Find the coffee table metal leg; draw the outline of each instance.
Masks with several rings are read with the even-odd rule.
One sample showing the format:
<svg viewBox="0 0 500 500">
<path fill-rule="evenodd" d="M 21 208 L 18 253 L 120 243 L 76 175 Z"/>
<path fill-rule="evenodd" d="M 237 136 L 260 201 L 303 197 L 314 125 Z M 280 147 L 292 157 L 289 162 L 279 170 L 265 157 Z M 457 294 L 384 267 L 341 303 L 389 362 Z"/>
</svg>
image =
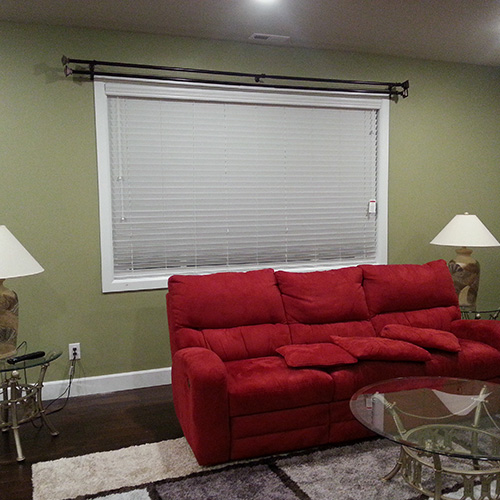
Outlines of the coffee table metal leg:
<svg viewBox="0 0 500 500">
<path fill-rule="evenodd" d="M 435 486 L 434 484 L 435 491 L 434 496 L 434 500 L 441 500 L 442 491 L 443 483 L 443 473 L 441 461 L 439 455 L 435 454 L 432 454 L 433 463 L 434 467 L 434 478 Z"/>
<path fill-rule="evenodd" d="M 478 469 L 477 464 L 472 463 L 470 468 L 451 468 L 443 466 L 440 455 L 430 452 L 425 456 L 420 455 L 418 451 L 409 448 L 401 447 L 400 455 L 396 465 L 391 472 L 381 479 L 390 481 L 399 471 L 406 483 L 421 493 L 434 500 L 450 500 L 456 497 L 443 494 L 444 476 L 450 476 L 463 485 L 463 494 L 460 498 L 475 500 L 500 500 L 500 462 L 488 462 L 492 467 L 488 469 Z M 422 468 L 428 469 L 432 474 L 433 482 L 432 486 L 433 490 L 428 489 L 423 485 L 421 472 Z M 476 489 L 480 487 L 480 492 Z"/>
<path fill-rule="evenodd" d="M 403 461 L 404 454 L 404 450 L 402 446 L 400 449 L 400 454 L 396 464 L 395 465 L 391 471 L 386 475 L 381 478 L 382 480 L 387 481 L 388 481 L 395 477 L 395 476 L 401 469 Z"/>
</svg>

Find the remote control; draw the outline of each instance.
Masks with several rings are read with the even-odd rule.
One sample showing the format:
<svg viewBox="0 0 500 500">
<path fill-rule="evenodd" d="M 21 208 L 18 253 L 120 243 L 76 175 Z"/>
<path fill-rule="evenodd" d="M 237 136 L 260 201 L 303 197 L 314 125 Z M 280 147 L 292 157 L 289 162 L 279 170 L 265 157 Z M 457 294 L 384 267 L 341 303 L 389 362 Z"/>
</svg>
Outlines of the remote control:
<svg viewBox="0 0 500 500">
<path fill-rule="evenodd" d="M 7 359 L 7 363 L 11 364 L 15 364 L 22 361 L 39 358 L 44 356 L 45 355 L 45 351 L 37 351 L 35 352 L 26 354 Z"/>
</svg>

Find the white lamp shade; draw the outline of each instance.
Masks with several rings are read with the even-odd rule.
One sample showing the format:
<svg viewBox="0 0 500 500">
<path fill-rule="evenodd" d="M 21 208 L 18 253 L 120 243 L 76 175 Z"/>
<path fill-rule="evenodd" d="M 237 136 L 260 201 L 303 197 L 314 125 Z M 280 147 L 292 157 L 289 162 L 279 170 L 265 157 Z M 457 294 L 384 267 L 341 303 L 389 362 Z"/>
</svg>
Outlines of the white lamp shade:
<svg viewBox="0 0 500 500">
<path fill-rule="evenodd" d="M 476 215 L 465 213 L 456 215 L 430 243 L 437 245 L 460 247 L 491 247 L 500 246 L 500 244 L 497 240 L 480 220 Z"/>
<path fill-rule="evenodd" d="M 0 279 L 4 279 L 24 276 L 36 274 L 45 271 L 40 265 L 5 226 L 0 226 Z"/>
</svg>

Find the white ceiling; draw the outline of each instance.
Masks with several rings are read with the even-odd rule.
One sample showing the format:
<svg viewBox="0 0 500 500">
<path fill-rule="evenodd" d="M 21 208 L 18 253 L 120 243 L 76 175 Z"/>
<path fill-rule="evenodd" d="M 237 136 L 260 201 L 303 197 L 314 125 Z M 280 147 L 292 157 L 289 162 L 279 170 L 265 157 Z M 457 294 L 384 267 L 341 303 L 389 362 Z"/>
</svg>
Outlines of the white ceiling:
<svg viewBox="0 0 500 500">
<path fill-rule="evenodd" d="M 271 34 L 291 37 L 285 45 L 305 47 L 366 52 L 488 65 L 500 67 L 500 0 L 271 0 L 148 0 L 0 0 L 0 20 L 110 29 L 238 41 L 253 43 L 248 38 L 255 33 Z"/>
</svg>

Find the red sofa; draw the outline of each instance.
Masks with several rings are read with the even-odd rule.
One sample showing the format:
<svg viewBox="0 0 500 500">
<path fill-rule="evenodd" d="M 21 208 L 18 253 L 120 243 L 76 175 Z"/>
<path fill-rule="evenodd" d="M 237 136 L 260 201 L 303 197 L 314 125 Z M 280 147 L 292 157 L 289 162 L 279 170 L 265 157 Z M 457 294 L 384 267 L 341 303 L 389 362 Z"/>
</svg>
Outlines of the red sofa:
<svg viewBox="0 0 500 500">
<path fill-rule="evenodd" d="M 368 265 L 327 271 L 296 273 L 267 269 L 242 273 L 222 273 L 200 276 L 174 276 L 169 279 L 167 305 L 172 357 L 172 384 L 175 409 L 186 438 L 200 464 L 205 465 L 355 439 L 368 436 L 370 432 L 354 419 L 349 408 L 349 399 L 356 390 L 375 381 L 404 376 L 451 376 L 495 381 L 500 375 L 500 322 L 485 320 L 462 320 L 452 280 L 445 261 L 436 261 L 423 265 Z"/>
</svg>

